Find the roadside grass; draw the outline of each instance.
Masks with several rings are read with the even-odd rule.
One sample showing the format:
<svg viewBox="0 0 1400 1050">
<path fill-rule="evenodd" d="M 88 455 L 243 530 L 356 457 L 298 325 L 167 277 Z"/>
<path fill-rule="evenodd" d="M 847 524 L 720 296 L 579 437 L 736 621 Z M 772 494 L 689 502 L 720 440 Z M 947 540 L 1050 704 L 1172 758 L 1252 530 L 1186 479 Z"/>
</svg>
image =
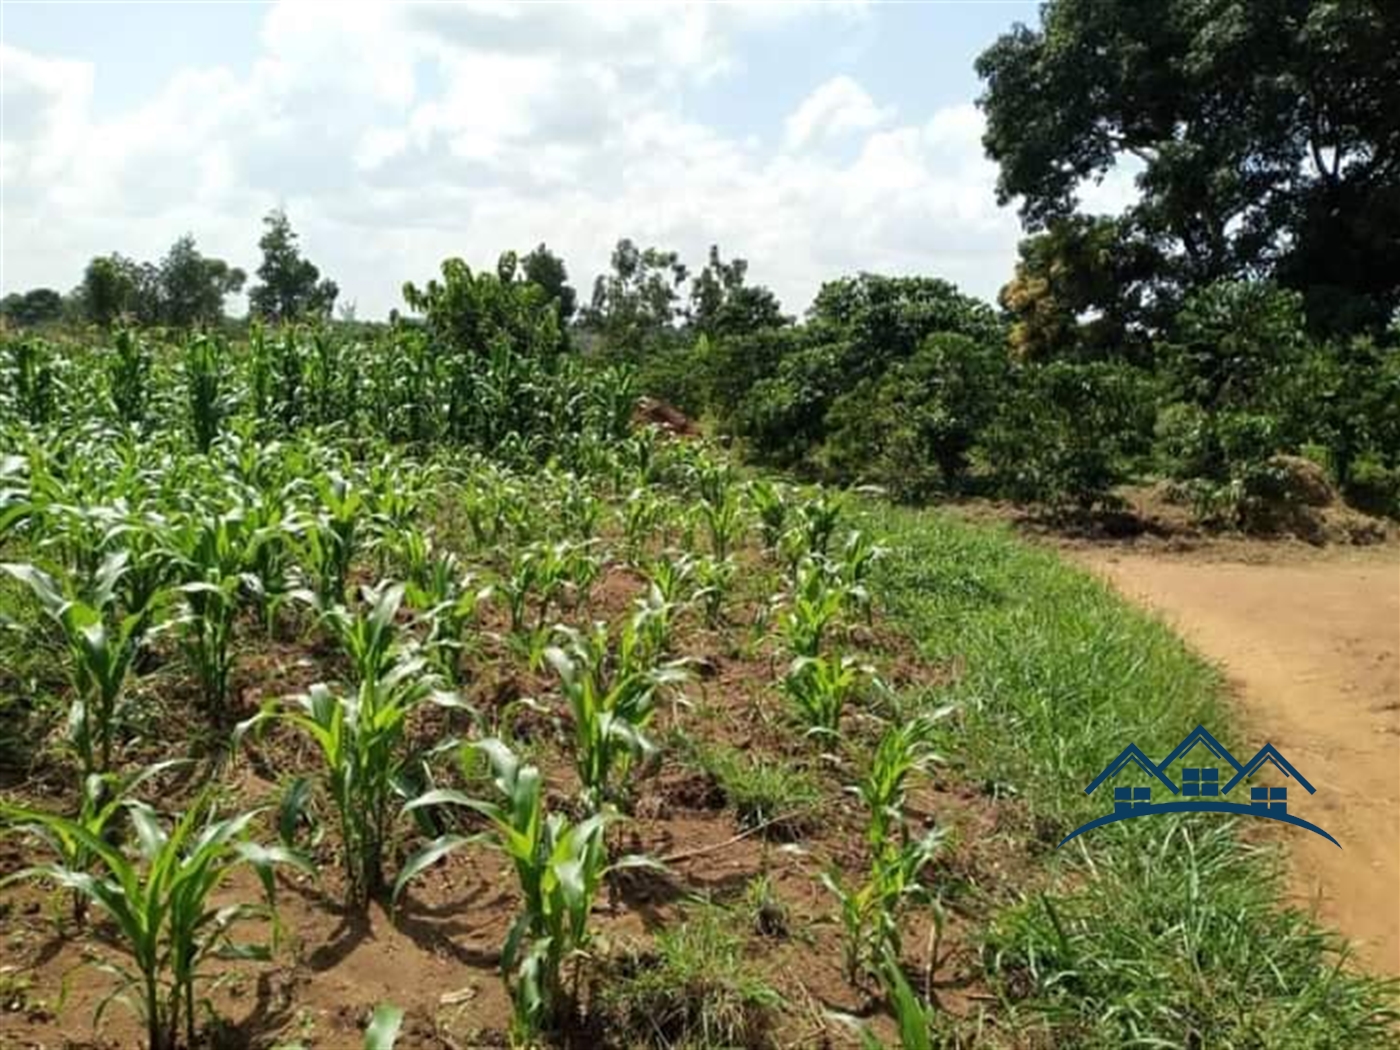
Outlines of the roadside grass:
<svg viewBox="0 0 1400 1050">
<path fill-rule="evenodd" d="M 1001 1001 L 995 1028 L 1014 1042 L 1048 1038 L 1056 1045 L 1230 1047 L 1395 1045 L 1396 985 L 1350 969 L 1342 940 L 1281 903 L 1278 851 L 1245 845 L 1230 821 L 1194 814 L 1109 825 L 1057 852 L 1052 849 L 1064 833 L 1106 809 L 1103 795 L 1085 796 L 1084 786 L 1131 740 L 1150 756 L 1162 756 L 1199 723 L 1228 745 L 1239 743 L 1223 707 L 1221 679 L 1162 624 L 1128 606 L 1094 578 L 1000 529 L 964 524 L 944 514 L 871 504 L 862 523 L 899 553 L 882 564 L 877 586 L 887 608 L 918 642 L 925 656 L 955 671 L 930 700 L 959 703 L 963 717 L 943 730 L 940 752 L 991 793 L 1016 795 L 1036 819 L 1050 825 L 1045 890 L 1025 891 L 995 911 L 980 946 L 986 978 Z M 1147 775 L 1126 768 L 1115 785 L 1147 786 Z"/>
</svg>

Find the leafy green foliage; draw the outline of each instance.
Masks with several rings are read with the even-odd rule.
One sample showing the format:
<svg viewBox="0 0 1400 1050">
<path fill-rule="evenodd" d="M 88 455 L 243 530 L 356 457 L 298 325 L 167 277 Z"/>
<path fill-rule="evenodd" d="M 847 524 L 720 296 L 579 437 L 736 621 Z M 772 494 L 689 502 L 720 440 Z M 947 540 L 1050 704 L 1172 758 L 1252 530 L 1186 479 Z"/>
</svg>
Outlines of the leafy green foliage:
<svg viewBox="0 0 1400 1050">
<path fill-rule="evenodd" d="M 410 810 L 443 805 L 461 805 L 484 815 L 492 826 L 491 838 L 513 864 L 523 901 L 522 911 L 508 935 L 502 955 L 502 968 L 514 1007 L 513 1030 L 517 1038 L 528 1042 L 557 1024 L 566 1005 L 563 984 L 563 964 L 588 947 L 588 918 L 596 895 L 608 870 L 651 863 L 638 857 L 625 857 L 609 866 L 605 838 L 606 829 L 616 816 L 607 808 L 575 824 L 562 814 L 546 811 L 542 776 L 536 766 L 525 764 L 501 741 L 489 738 L 470 746 L 487 756 L 501 803 L 478 800 L 445 788 L 426 793 L 408 804 Z M 395 889 L 396 898 L 409 880 L 445 854 L 470 840 L 449 834 L 426 847 L 407 861 Z"/>
<path fill-rule="evenodd" d="M 322 617 L 337 638 L 351 664 L 356 687 L 342 694 L 323 684 L 313 685 L 307 694 L 292 697 L 291 706 L 273 703 L 237 728 L 235 739 L 268 721 L 280 721 L 304 733 L 317 748 L 323 767 L 323 782 L 338 816 L 348 906 L 362 908 L 384 887 L 383 860 L 389 844 L 395 805 L 418 793 L 426 779 L 421 756 L 410 749 L 407 720 L 416 707 L 426 702 L 459 707 L 456 697 L 438 690 L 424 658 L 400 638 L 394 620 L 403 600 L 403 585 L 392 585 L 372 594 L 369 613 L 357 616 L 336 605 L 325 610 Z"/>
<path fill-rule="evenodd" d="M 307 259 L 303 258 L 297 245 L 297 235 L 292 229 L 285 212 L 273 209 L 264 219 L 265 230 L 258 243 L 264 258 L 257 271 L 259 283 L 248 292 L 251 313 L 270 321 L 290 321 L 308 317 L 329 317 L 339 290 L 335 282 L 321 277 L 319 269 Z"/>
<path fill-rule="evenodd" d="M 81 848 L 95 873 L 60 862 L 27 868 L 4 881 L 38 877 L 84 895 L 114 922 L 118 943 L 131 958 L 131 965 L 110 967 L 121 982 L 115 995 L 134 1009 L 145 1024 L 151 1050 L 171 1050 L 196 1044 L 196 984 L 204 975 L 204 963 L 211 955 L 231 953 L 240 958 L 268 958 L 267 946 L 231 944 L 231 928 L 245 920 L 269 915 L 273 896 L 272 865 L 289 864 L 309 870 L 307 863 L 286 849 L 255 845 L 245 834 L 257 810 L 219 819 L 209 801 L 200 799 L 166 830 L 153 809 L 141 802 L 127 801 L 122 804 L 134 831 L 140 857 L 134 861 L 83 822 L 18 807 L 0 806 L 0 814 L 11 822 L 44 828 L 50 838 L 71 845 L 64 859 L 71 859 L 73 848 Z M 217 905 L 211 899 L 237 867 L 251 865 L 261 878 L 269 908 L 247 904 Z M 99 1017 L 113 998 L 109 996 L 98 1006 Z"/>
<path fill-rule="evenodd" d="M 1395 228 L 1400 201 L 1393 189 L 1397 154 L 1391 117 L 1397 102 L 1396 14 L 1383 3 L 1302 3 L 1234 8 L 1172 0 L 1147 21 L 1119 6 L 1061 0 L 1043 6 L 1037 30 L 1018 24 L 979 56 L 976 68 L 988 87 L 980 102 L 988 118 L 984 146 L 1000 167 L 998 194 L 1003 204 L 1019 197 L 1023 221 L 1033 231 L 1077 213 L 1079 188 L 1128 158 L 1141 165 L 1137 199 L 1127 210 L 1107 254 L 1125 259 L 1143 250 L 1159 253 L 1162 262 L 1136 275 L 1139 295 L 1170 300 L 1175 289 L 1261 271 L 1307 293 L 1309 318 L 1315 328 L 1336 333 L 1379 328 L 1387 324 L 1400 297 L 1400 261 L 1395 240 L 1380 231 Z M 1112 302 L 1096 296 L 1090 305 L 1111 308 Z"/>
</svg>

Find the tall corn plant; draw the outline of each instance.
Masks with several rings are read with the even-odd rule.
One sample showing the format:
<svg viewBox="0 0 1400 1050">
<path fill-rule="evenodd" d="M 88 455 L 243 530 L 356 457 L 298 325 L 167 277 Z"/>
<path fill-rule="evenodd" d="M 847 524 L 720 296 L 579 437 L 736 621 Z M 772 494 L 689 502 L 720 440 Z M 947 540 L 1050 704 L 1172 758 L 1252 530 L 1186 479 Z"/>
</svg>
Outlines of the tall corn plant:
<svg viewBox="0 0 1400 1050">
<path fill-rule="evenodd" d="M 201 453 L 207 453 L 220 432 L 223 421 L 229 410 L 228 373 L 223 346 L 216 337 L 200 334 L 189 337 L 184 356 L 184 377 L 189 420 L 195 444 Z"/>
<path fill-rule="evenodd" d="M 77 595 L 79 580 L 60 581 L 32 564 L 2 564 L 0 569 L 28 586 L 48 617 L 60 628 L 67 654 L 67 669 L 74 693 L 69 711 L 68 736 L 79 757 L 83 778 L 109 769 L 120 699 L 148 623 L 147 609 L 123 612 L 117 600 L 117 588 L 128 564 L 126 552 L 108 554 L 83 598 Z"/>
<path fill-rule="evenodd" d="M 247 838 L 247 828 L 260 811 L 256 810 L 218 819 L 208 798 L 201 798 L 166 830 L 152 807 L 137 801 L 123 802 L 135 835 L 138 856 L 133 859 L 80 822 L 29 809 L 0 805 L 0 812 L 9 822 L 44 828 L 53 836 L 85 849 L 96 872 L 73 868 L 62 862 L 33 866 L 5 879 L 0 885 L 23 879 L 45 879 L 85 896 L 113 921 L 118 943 L 131 959 L 128 964 L 108 967 L 119 979 L 118 989 L 98 1006 L 98 1019 L 113 1000 L 128 1004 L 145 1023 L 150 1050 L 173 1050 L 196 1045 L 197 983 L 205 977 L 204 964 L 212 954 L 259 960 L 271 957 L 269 945 L 232 943 L 232 928 L 244 920 L 272 915 L 274 888 L 272 865 L 284 862 L 307 870 L 306 862 L 284 848 L 259 846 Z M 251 865 L 263 883 L 266 905 L 216 904 L 212 898 L 238 866 Z"/>
<path fill-rule="evenodd" d="M 563 975 L 565 962 L 584 953 L 589 945 L 588 921 L 594 900 L 607 873 L 618 868 L 656 865 L 643 857 L 627 856 L 609 866 L 604 832 L 617 817 L 611 809 L 599 812 L 573 823 L 563 814 L 546 812 L 544 781 L 537 767 L 523 763 L 503 742 L 489 738 L 469 746 L 487 757 L 501 802 L 478 800 L 451 789 L 434 790 L 408 803 L 407 810 L 444 805 L 460 805 L 485 816 L 491 825 L 490 839 L 512 861 L 523 900 L 522 910 L 507 936 L 502 954 L 502 970 L 513 1005 L 513 1035 L 527 1046 L 558 1023 L 566 1005 Z M 406 862 L 395 887 L 396 899 L 410 879 L 450 852 L 475 839 L 459 835 L 446 835 L 427 845 Z"/>
<path fill-rule="evenodd" d="M 408 719 L 415 708 L 426 701 L 453 708 L 462 706 L 453 694 L 440 691 L 422 656 L 399 639 L 394 621 L 403 599 L 403 586 L 395 585 L 374 593 L 368 615 L 354 615 L 337 606 L 322 613 L 349 659 L 356 682 L 355 689 L 339 694 L 323 683 L 314 685 L 307 694 L 292 697 L 289 706 L 272 703 L 236 729 L 235 740 L 267 721 L 282 722 L 304 733 L 320 751 L 323 784 L 338 814 L 347 906 L 363 909 L 384 887 L 383 859 L 389 844 L 396 801 L 412 797 L 423 786 L 422 757 L 409 748 Z"/>
<path fill-rule="evenodd" d="M 111 353 L 107 360 L 107 375 L 110 394 L 119 419 L 130 425 L 139 425 L 145 420 L 152 391 L 152 369 L 153 357 L 148 344 L 135 332 L 128 328 L 116 332 Z"/>
</svg>

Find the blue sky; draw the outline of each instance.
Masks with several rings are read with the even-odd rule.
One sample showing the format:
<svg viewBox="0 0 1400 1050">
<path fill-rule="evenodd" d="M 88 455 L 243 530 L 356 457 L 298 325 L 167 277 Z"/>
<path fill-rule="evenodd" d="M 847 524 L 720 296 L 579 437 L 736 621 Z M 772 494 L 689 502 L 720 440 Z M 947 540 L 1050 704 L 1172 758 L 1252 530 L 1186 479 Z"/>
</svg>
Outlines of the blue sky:
<svg viewBox="0 0 1400 1050">
<path fill-rule="evenodd" d="M 1034 3 L 936 3 L 893 5 L 367 5 L 302 2 L 258 4 L 16 4 L 2 6 L 0 180 L 5 191 L 1 289 L 75 285 L 88 257 L 113 250 L 154 259 L 181 233 L 193 232 L 203 250 L 253 270 L 261 215 L 285 206 L 309 256 L 337 281 L 362 316 L 380 316 L 398 303 L 402 281 L 424 279 L 450 254 L 489 266 L 499 251 L 549 241 L 585 293 L 619 236 L 668 248 L 699 264 L 710 244 L 750 260 L 750 276 L 775 288 L 789 312 L 801 312 L 822 280 L 861 270 L 941 275 L 989 298 L 1010 274 L 1019 230 L 1013 209 L 996 207 L 993 166 L 982 157 L 974 56 L 1017 20 L 1035 22 Z"/>
</svg>

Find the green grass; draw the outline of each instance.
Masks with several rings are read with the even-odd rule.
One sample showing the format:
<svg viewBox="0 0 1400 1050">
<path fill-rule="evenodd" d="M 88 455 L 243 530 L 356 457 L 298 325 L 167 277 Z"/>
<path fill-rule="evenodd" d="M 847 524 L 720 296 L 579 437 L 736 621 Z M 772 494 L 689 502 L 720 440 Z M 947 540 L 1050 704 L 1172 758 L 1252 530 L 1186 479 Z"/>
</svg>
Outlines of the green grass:
<svg viewBox="0 0 1400 1050">
<path fill-rule="evenodd" d="M 769 1045 L 769 1029 L 773 1013 L 783 1001 L 744 958 L 744 939 L 732 930 L 742 924 L 718 905 L 696 906 L 681 923 L 660 930 L 650 951 L 625 956 L 598 989 L 597 1014 L 610 1033 L 611 1045 L 642 1045 L 678 1048 L 760 1047 Z"/>
<path fill-rule="evenodd" d="M 714 780 L 724 797 L 726 804 L 734 809 L 739 822 L 745 829 L 766 826 L 766 834 L 773 837 L 797 835 L 816 821 L 816 807 L 823 794 L 820 786 L 812 776 L 775 758 L 753 757 L 730 746 L 686 740 L 681 744 L 688 761 Z"/>
<path fill-rule="evenodd" d="M 1337 938 L 1280 904 L 1277 855 L 1243 845 L 1232 823 L 1204 814 L 1130 822 L 1101 829 L 1046 857 L 1047 889 L 1005 903 L 989 924 L 982 948 L 987 979 L 1002 1000 L 998 1027 L 1017 1041 L 1042 1030 L 1057 1045 L 1232 1047 L 1394 1045 L 1395 986 L 1339 966 L 1346 950 Z M 929 657 L 959 668 L 952 683 L 929 694 L 931 702 L 959 702 L 964 717 L 940 739 L 939 750 L 968 776 L 1016 797 L 1060 834 L 1106 809 L 1103 797 L 1086 797 L 1082 788 L 1131 740 L 1153 757 L 1163 755 L 1200 722 L 1228 745 L 1238 742 L 1223 706 L 1219 676 L 1189 651 L 1165 626 L 1130 607 L 1093 578 L 1002 530 L 964 524 L 937 512 L 874 508 L 868 524 L 898 552 L 881 565 L 878 594 Z"/>
</svg>

